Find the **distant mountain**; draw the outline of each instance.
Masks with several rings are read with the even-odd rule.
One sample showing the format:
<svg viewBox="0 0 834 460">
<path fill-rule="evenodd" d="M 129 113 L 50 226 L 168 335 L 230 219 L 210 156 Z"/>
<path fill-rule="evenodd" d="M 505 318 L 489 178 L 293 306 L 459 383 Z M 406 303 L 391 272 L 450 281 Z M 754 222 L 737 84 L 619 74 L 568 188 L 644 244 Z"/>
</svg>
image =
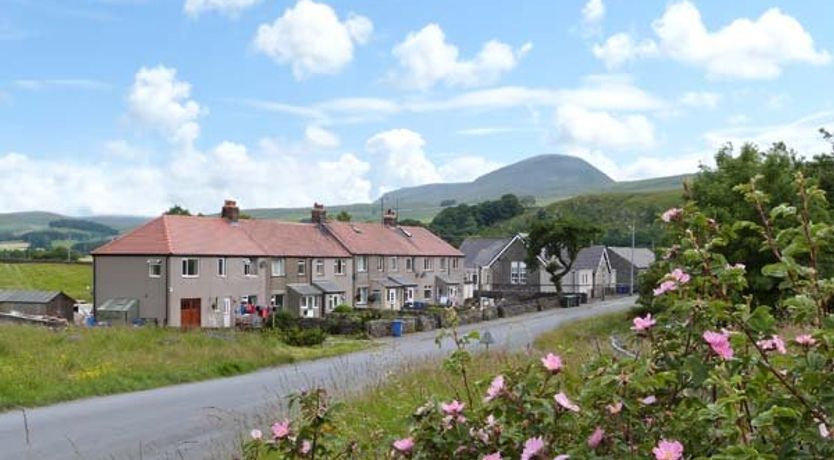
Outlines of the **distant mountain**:
<svg viewBox="0 0 834 460">
<path fill-rule="evenodd" d="M 76 219 L 76 217 L 67 216 L 48 212 L 33 211 L 29 212 L 0 213 L 0 234 L 21 234 L 32 231 L 47 230 L 50 222 L 66 219 Z M 111 216 L 104 215 L 100 216 L 90 216 L 81 218 L 77 218 L 107 226 L 115 229 L 121 231 L 129 230 L 147 221 L 148 217 L 132 216 Z"/>
</svg>

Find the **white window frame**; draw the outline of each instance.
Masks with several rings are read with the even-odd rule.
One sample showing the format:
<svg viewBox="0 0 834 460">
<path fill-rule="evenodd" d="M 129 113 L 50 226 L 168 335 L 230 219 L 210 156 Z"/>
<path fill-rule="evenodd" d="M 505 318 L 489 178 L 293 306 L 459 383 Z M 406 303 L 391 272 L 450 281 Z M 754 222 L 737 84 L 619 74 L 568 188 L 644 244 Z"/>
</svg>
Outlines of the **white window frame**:
<svg viewBox="0 0 834 460">
<path fill-rule="evenodd" d="M 332 312 L 340 303 L 340 294 L 326 294 L 325 307 L 325 311 L 328 313 Z"/>
<path fill-rule="evenodd" d="M 162 261 L 159 259 L 153 259 L 148 261 L 148 274 L 149 278 L 160 278 L 162 274 Z M 156 273 L 155 275 L 153 267 L 157 267 Z"/>
<path fill-rule="evenodd" d="M 284 258 L 278 258 L 272 260 L 271 265 L 272 277 L 281 277 L 286 276 L 286 262 Z M 278 270 L 275 269 L 278 267 Z"/>
<path fill-rule="evenodd" d="M 183 278 L 199 278 L 199 258 L 195 258 L 191 257 L 185 258 L 181 258 L 181 274 Z M 188 265 L 189 261 L 194 261 L 194 267 L 195 269 L 194 274 L 190 274 L 186 273 L 187 263 Z"/>
<path fill-rule="evenodd" d="M 395 256 L 393 256 L 389 258 L 389 271 L 393 272 L 398 271 L 398 258 Z"/>
<path fill-rule="evenodd" d="M 368 270 L 368 257 L 366 256 L 357 256 L 356 259 L 356 271 L 362 273 L 367 272 Z"/>
<path fill-rule="evenodd" d="M 324 276 L 325 274 L 325 263 L 323 259 L 315 259 L 315 274 L 318 276 Z"/>
<path fill-rule="evenodd" d="M 387 288 L 386 291 L 386 301 L 387 305 L 391 308 L 394 308 L 397 304 L 397 289 L 395 288 Z"/>
<path fill-rule="evenodd" d="M 271 305 L 279 309 L 283 309 L 285 305 L 286 296 L 282 293 L 277 293 L 279 294 L 272 294 L 270 298 Z M 281 299 L 281 303 L 279 306 L 277 302 L 276 303 L 276 298 L 280 298 Z"/>
<path fill-rule="evenodd" d="M 304 317 L 316 317 L 315 313 L 319 308 L 319 296 L 313 295 L 302 295 L 299 300 L 299 308 L 300 316 Z M 308 316 L 308 312 L 312 313 L 312 316 Z"/>
<path fill-rule="evenodd" d="M 243 258 L 243 273 L 245 277 L 256 277 L 257 275 L 256 261 L 250 258 Z"/>
<path fill-rule="evenodd" d="M 406 259 L 405 268 L 407 272 L 412 272 L 414 268 L 414 257 L 407 257 Z"/>
<path fill-rule="evenodd" d="M 378 256 L 377 259 L 377 270 L 381 272 L 384 271 L 385 261 L 385 257 L 383 256 Z"/>
<path fill-rule="evenodd" d="M 459 258 L 457 257 L 453 257 L 452 260 L 452 266 L 451 268 L 455 270 L 459 268 Z"/>
<path fill-rule="evenodd" d="M 423 260 L 424 271 L 433 271 L 433 259 L 430 257 L 424 257 Z"/>
<path fill-rule="evenodd" d="M 227 259 L 222 257 L 218 257 L 220 258 L 217 258 L 217 276 L 226 278 L 227 274 Z"/>
<path fill-rule="evenodd" d="M 407 287 L 406 290 L 406 301 L 412 302 L 416 299 L 414 299 L 415 293 L 415 288 L 413 287 Z"/>
<path fill-rule="evenodd" d="M 357 300 L 357 304 L 360 305 L 368 305 L 369 289 L 368 287 L 358 287 L 358 295 L 359 299 Z"/>
<path fill-rule="evenodd" d="M 511 261 L 511 277 L 510 284 L 527 284 L 527 278 L 526 263 L 521 261 Z"/>
<path fill-rule="evenodd" d="M 302 259 L 297 261 L 297 265 L 296 272 L 297 276 L 306 276 L 306 271 L 307 265 L 306 260 Z"/>
<path fill-rule="evenodd" d="M 434 294 L 432 285 L 425 285 L 423 289 L 424 299 L 433 299 L 433 294 Z"/>
<path fill-rule="evenodd" d="M 346 274 L 346 269 L 347 263 L 345 259 L 338 258 L 334 260 L 334 274 L 337 275 L 342 276 Z"/>
</svg>

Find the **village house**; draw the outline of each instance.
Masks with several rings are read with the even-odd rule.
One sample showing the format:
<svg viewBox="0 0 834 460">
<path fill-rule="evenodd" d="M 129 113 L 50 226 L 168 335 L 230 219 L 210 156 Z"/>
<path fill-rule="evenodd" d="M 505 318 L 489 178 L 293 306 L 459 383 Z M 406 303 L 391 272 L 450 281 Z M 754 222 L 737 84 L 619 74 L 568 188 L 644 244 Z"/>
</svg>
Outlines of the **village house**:
<svg viewBox="0 0 834 460">
<path fill-rule="evenodd" d="M 615 293 L 617 273 L 611 264 L 606 246 L 597 245 L 584 248 L 580 250 L 569 271 L 562 279 L 563 292 L 584 295 L 588 298 L 603 298 L 607 295 Z"/>
<path fill-rule="evenodd" d="M 461 253 L 424 228 L 398 226 L 395 213 L 388 211 L 383 223 L 359 223 L 329 222 L 323 205 L 314 205 L 311 223 L 293 223 L 268 220 L 240 219 L 238 204 L 230 200 L 224 204 L 220 217 L 163 215 L 94 251 L 94 307 L 114 298 L 137 299 L 141 317 L 158 324 L 179 327 L 232 327 L 240 303 L 284 310 L 303 317 L 322 317 L 341 304 L 364 308 L 400 309 L 414 302 L 457 304 L 462 302 L 463 266 Z"/>
<path fill-rule="evenodd" d="M 470 298 L 479 293 L 483 295 L 499 293 L 505 295 L 510 293 L 535 292 L 555 292 L 556 290 L 547 272 L 541 268 L 546 263 L 544 259 L 539 258 L 540 267 L 529 271 L 526 263 L 527 249 L 523 235 L 519 234 L 511 237 L 499 238 L 486 238 L 474 237 L 465 239 L 461 245 L 460 249 L 465 255 L 466 292 Z"/>
<path fill-rule="evenodd" d="M 624 293 L 636 292 L 639 288 L 639 277 L 644 272 L 655 262 L 655 253 L 650 249 L 637 247 L 633 248 L 629 247 L 608 247 L 608 253 L 611 266 L 617 272 L 617 287 Z"/>
</svg>

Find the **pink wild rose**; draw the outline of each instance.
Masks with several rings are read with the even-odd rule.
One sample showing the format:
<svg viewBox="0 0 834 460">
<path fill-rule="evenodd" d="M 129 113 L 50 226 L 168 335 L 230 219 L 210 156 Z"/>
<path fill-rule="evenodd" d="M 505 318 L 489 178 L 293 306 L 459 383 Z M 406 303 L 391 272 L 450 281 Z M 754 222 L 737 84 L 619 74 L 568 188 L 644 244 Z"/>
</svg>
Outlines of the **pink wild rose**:
<svg viewBox="0 0 834 460">
<path fill-rule="evenodd" d="M 556 355 L 552 353 L 548 353 L 545 357 L 541 358 L 541 361 L 544 367 L 553 374 L 559 373 L 562 368 L 562 362 L 560 356 Z"/>
<path fill-rule="evenodd" d="M 255 429 L 251 430 L 250 435 L 252 439 L 258 441 L 262 439 L 263 435 L 262 431 L 258 429 Z"/>
<path fill-rule="evenodd" d="M 554 397 L 555 401 L 562 407 L 567 410 L 574 412 L 579 412 L 580 410 L 579 406 L 572 402 L 565 393 L 559 391 Z"/>
<path fill-rule="evenodd" d="M 303 440 L 301 445 L 300 452 L 302 455 L 306 455 L 310 452 L 312 448 L 312 444 L 307 440 Z"/>
<path fill-rule="evenodd" d="M 544 448 L 544 442 L 542 437 L 533 437 L 535 438 L 530 438 L 525 442 L 523 452 L 522 450 L 521 460 L 529 460 L 538 457 L 542 452 Z"/>
<path fill-rule="evenodd" d="M 646 397 L 642 399 L 641 398 L 641 403 L 645 405 L 651 405 L 657 402 L 657 400 L 655 396 L 654 395 L 650 395 Z"/>
<path fill-rule="evenodd" d="M 670 208 L 661 215 L 662 221 L 667 223 L 671 222 L 680 218 L 683 212 L 682 208 Z"/>
<path fill-rule="evenodd" d="M 772 335 L 770 339 L 765 339 L 757 341 L 757 345 L 764 350 L 775 350 L 782 354 L 786 354 L 787 350 L 784 341 L 777 335 Z"/>
<path fill-rule="evenodd" d="M 271 428 L 274 439 L 281 439 L 285 438 L 289 435 L 290 431 L 290 424 L 289 420 L 285 419 L 284 421 L 273 424 Z"/>
<path fill-rule="evenodd" d="M 601 427 L 597 426 L 594 432 L 589 436 L 587 440 L 587 444 L 590 448 L 594 449 L 602 442 L 605 432 Z"/>
<path fill-rule="evenodd" d="M 688 283 L 690 279 L 690 275 L 685 272 L 680 268 L 676 268 L 670 273 L 671 277 L 675 279 L 679 284 L 684 284 Z"/>
<path fill-rule="evenodd" d="M 487 395 L 484 399 L 485 403 L 491 401 L 497 397 L 503 392 L 505 387 L 505 383 L 503 375 L 497 375 L 492 381 L 487 391 Z"/>
<path fill-rule="evenodd" d="M 721 333 L 710 331 L 705 331 L 702 338 L 709 344 L 714 353 L 723 359 L 728 360 L 732 359 L 734 353 L 728 338 L 730 334 L 726 331 L 722 331 Z"/>
<path fill-rule="evenodd" d="M 665 439 L 660 441 L 656 447 L 652 451 L 656 460 L 678 460 L 682 458 L 683 452 L 683 445 L 679 442 L 674 440 L 670 441 Z"/>
<path fill-rule="evenodd" d="M 649 329 L 656 324 L 656 320 L 652 318 L 651 313 L 648 313 L 644 318 L 636 317 L 633 320 L 633 326 L 630 328 L 634 331 L 641 332 Z"/>
<path fill-rule="evenodd" d="M 465 404 L 460 402 L 454 399 L 451 403 L 442 403 L 441 406 L 442 411 L 447 415 L 451 416 L 455 416 L 460 415 L 463 411 Z"/>
<path fill-rule="evenodd" d="M 413 448 L 415 443 L 412 437 L 405 438 L 394 441 L 393 446 L 397 451 L 402 453 L 406 453 L 410 452 Z"/>
<path fill-rule="evenodd" d="M 553 460 L 569 460 L 570 458 L 570 456 L 566 454 L 560 454 L 560 455 L 555 456 Z"/>
<path fill-rule="evenodd" d="M 816 339 L 814 339 L 811 335 L 807 334 L 803 334 L 798 336 L 794 339 L 796 343 L 802 346 L 812 346 L 816 344 Z"/>
<path fill-rule="evenodd" d="M 502 456 L 501 456 L 500 452 L 494 452 L 496 453 L 489 454 L 483 457 L 482 460 L 502 460 Z"/>
<path fill-rule="evenodd" d="M 663 282 L 656 288 L 653 291 L 654 296 L 659 296 L 677 289 L 677 283 L 670 280 L 668 280 Z"/>
</svg>

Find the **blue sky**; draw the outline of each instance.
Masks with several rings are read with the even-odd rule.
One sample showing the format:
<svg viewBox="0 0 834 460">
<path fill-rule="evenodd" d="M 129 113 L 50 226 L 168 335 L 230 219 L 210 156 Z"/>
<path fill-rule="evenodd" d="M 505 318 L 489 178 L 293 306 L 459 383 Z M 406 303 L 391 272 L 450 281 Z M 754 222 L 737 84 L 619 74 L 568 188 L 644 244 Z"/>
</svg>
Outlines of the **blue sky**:
<svg viewBox="0 0 834 460">
<path fill-rule="evenodd" d="M 309 206 L 314 200 L 331 204 L 368 201 L 393 188 L 429 183 L 470 180 L 492 169 L 538 153 L 564 153 L 584 158 L 617 180 L 625 180 L 692 172 L 725 142 L 766 144 L 783 139 L 805 156 L 827 150 L 816 129 L 834 126 L 834 32 L 825 19 L 834 16 L 832 2 L 633 2 L 622 0 L 498 2 L 394 1 L 155 0 L 0 0 L 0 171 L 0 212 L 39 209 L 82 215 L 94 213 L 156 214 L 175 202 L 198 211 L 215 211 L 225 197 L 237 198 L 243 207 Z"/>
</svg>

